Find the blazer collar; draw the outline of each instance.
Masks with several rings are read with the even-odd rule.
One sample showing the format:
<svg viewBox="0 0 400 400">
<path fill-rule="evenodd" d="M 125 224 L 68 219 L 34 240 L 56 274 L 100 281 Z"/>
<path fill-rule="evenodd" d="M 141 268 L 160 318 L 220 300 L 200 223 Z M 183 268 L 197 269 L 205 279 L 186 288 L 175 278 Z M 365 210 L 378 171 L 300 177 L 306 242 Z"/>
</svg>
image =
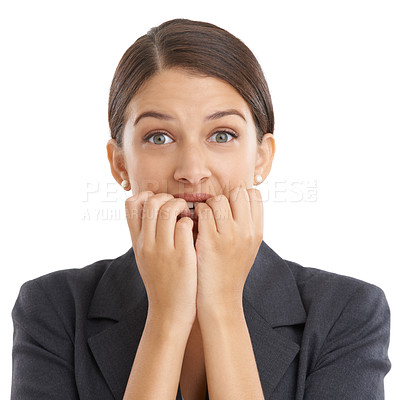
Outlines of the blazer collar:
<svg viewBox="0 0 400 400">
<path fill-rule="evenodd" d="M 295 343 L 277 333 L 273 328 L 305 323 L 306 315 L 294 277 L 286 262 L 281 258 L 263 241 L 258 252 L 245 284 L 243 296 L 243 306 L 264 393 L 271 394 L 299 350 L 299 346 Z M 131 247 L 126 253 L 112 261 L 100 280 L 92 300 L 88 316 L 94 324 L 102 319 L 112 320 L 116 322 L 112 326 L 98 332 L 88 339 L 91 350 L 115 398 L 122 398 L 126 384 L 146 320 L 148 303 L 145 287 L 138 270 L 133 250 Z M 266 367 L 265 359 L 274 360 L 273 365 Z"/>
<path fill-rule="evenodd" d="M 132 246 L 126 253 L 113 260 L 103 275 L 96 289 L 90 305 L 88 318 L 106 318 L 118 321 L 131 310 L 133 311 L 139 307 L 143 306 L 143 302 L 147 302 L 147 296 L 144 284 L 140 275 Z"/>
<path fill-rule="evenodd" d="M 272 327 L 285 326 L 299 324 L 305 322 L 306 315 L 297 286 L 296 282 L 292 273 L 286 262 L 277 254 L 262 240 L 258 253 L 245 283 L 243 296 Z"/>
</svg>

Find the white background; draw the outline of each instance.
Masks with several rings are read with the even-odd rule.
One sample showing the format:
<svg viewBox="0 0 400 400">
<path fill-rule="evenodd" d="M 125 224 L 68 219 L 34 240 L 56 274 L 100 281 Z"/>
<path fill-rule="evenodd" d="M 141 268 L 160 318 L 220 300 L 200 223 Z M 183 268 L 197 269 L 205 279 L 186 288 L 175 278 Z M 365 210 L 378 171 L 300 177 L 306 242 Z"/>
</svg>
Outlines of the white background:
<svg viewBox="0 0 400 400">
<path fill-rule="evenodd" d="M 215 23 L 243 40 L 259 59 L 269 84 L 275 111 L 277 153 L 268 182 L 260 186 L 264 200 L 264 240 L 282 257 L 301 264 L 351 276 L 376 284 L 385 291 L 392 311 L 392 337 L 390 352 L 393 367 L 386 379 L 386 399 L 399 399 L 400 353 L 399 347 L 400 319 L 398 275 L 399 261 L 399 107 L 400 79 L 399 47 L 400 29 L 396 0 L 366 1 L 247 1 L 236 4 L 231 1 L 162 2 L 106 1 L 37 1 L 2 1 L 0 14 L 1 61 L 0 65 L 1 127 L 1 251 L 3 275 L 1 282 L 1 369 L 0 398 L 8 398 L 10 390 L 12 333 L 11 311 L 22 282 L 54 270 L 81 267 L 100 259 L 117 257 L 130 247 L 129 233 L 124 216 L 125 191 L 115 184 L 110 172 L 105 148 L 109 135 L 107 116 L 108 91 L 115 68 L 124 51 L 150 28 L 170 19 L 181 17 Z"/>
</svg>

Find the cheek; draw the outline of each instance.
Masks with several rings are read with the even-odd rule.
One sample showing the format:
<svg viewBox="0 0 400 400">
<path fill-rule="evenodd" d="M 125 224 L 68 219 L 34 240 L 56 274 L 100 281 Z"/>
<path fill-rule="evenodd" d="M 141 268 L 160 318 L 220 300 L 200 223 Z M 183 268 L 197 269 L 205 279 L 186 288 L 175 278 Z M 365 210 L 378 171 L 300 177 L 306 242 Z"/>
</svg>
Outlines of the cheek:
<svg viewBox="0 0 400 400">
<path fill-rule="evenodd" d="M 169 175 L 169 170 L 166 164 L 158 159 L 151 159 L 148 157 L 133 157 L 129 160 L 127 169 L 131 180 L 134 184 L 137 191 L 140 192 L 144 191 L 163 192 L 167 184 Z"/>
<path fill-rule="evenodd" d="M 223 193 L 227 196 L 230 191 L 236 187 L 240 186 L 244 186 L 247 188 L 252 188 L 252 174 L 250 170 L 249 164 L 241 163 L 242 162 L 237 162 L 228 165 L 224 165 L 223 168 L 218 168 L 215 170 L 213 175 L 223 189 Z"/>
<path fill-rule="evenodd" d="M 232 187 L 236 187 L 240 185 L 244 185 L 247 187 L 252 187 L 253 181 L 255 159 L 254 161 L 254 155 L 249 152 L 243 153 L 237 156 L 225 161 L 223 168 L 220 172 L 221 179 L 225 182 L 229 182 Z"/>
</svg>

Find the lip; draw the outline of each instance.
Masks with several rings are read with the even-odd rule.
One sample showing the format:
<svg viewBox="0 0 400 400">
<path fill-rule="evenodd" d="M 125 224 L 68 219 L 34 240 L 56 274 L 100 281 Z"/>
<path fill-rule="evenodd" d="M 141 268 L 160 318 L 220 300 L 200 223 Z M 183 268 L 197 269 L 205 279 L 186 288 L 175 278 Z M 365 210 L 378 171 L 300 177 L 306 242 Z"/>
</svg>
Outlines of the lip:
<svg viewBox="0 0 400 400">
<path fill-rule="evenodd" d="M 201 202 L 205 201 L 213 196 L 207 193 L 178 193 L 172 195 L 176 198 L 183 198 L 185 201 L 190 202 Z"/>
</svg>

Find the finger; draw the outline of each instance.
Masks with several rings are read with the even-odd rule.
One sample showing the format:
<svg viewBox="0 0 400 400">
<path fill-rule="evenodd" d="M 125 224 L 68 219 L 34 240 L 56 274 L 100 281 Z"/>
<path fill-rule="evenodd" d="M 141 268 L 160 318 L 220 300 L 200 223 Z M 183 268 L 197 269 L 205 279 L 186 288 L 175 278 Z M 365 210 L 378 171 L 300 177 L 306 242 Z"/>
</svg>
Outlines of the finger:
<svg viewBox="0 0 400 400">
<path fill-rule="evenodd" d="M 263 201 L 261 192 L 258 189 L 252 188 L 247 190 L 250 200 L 250 204 L 252 220 L 254 224 L 256 232 L 259 232 L 262 236 L 263 232 L 263 224 L 264 220 L 263 211 Z"/>
<path fill-rule="evenodd" d="M 175 234 L 175 227 L 177 220 L 178 215 L 182 214 L 183 217 L 187 217 L 190 216 L 190 210 L 187 203 L 184 199 L 180 198 L 171 198 L 160 207 L 157 220 L 155 237 L 157 242 L 168 245 L 170 248 L 174 248 L 175 244 L 174 236 Z"/>
<path fill-rule="evenodd" d="M 231 225 L 233 218 L 230 205 L 228 200 L 226 196 L 222 195 L 218 195 L 207 200 L 206 203 L 212 210 L 214 217 L 216 229 L 219 233 L 221 233 L 227 230 L 231 229 Z"/>
<path fill-rule="evenodd" d="M 244 227 L 249 225 L 251 219 L 250 200 L 246 188 L 242 186 L 238 186 L 232 190 L 229 194 L 229 202 L 231 207 L 233 219 L 235 222 Z"/>
<path fill-rule="evenodd" d="M 125 202 L 125 208 L 126 216 L 131 236 L 132 242 L 136 241 L 141 229 L 142 225 L 142 214 L 143 204 L 149 197 L 154 195 L 154 193 L 150 191 L 144 191 L 128 198 Z"/>
<path fill-rule="evenodd" d="M 213 212 L 211 208 L 207 203 L 201 202 L 196 205 L 195 210 L 195 219 L 197 216 L 198 222 L 198 235 L 210 237 L 210 235 L 215 234 L 217 231 L 215 220 Z"/>
<path fill-rule="evenodd" d="M 170 194 L 164 193 L 158 193 L 153 196 L 148 198 L 143 204 L 142 221 L 142 228 L 143 238 L 144 242 L 154 242 L 156 238 L 156 228 L 159 210 L 164 203 L 174 197 Z"/>
<path fill-rule="evenodd" d="M 194 222 L 190 217 L 183 217 L 176 222 L 175 226 L 174 243 L 175 249 L 189 249 L 194 246 L 193 237 L 192 231 Z"/>
</svg>

